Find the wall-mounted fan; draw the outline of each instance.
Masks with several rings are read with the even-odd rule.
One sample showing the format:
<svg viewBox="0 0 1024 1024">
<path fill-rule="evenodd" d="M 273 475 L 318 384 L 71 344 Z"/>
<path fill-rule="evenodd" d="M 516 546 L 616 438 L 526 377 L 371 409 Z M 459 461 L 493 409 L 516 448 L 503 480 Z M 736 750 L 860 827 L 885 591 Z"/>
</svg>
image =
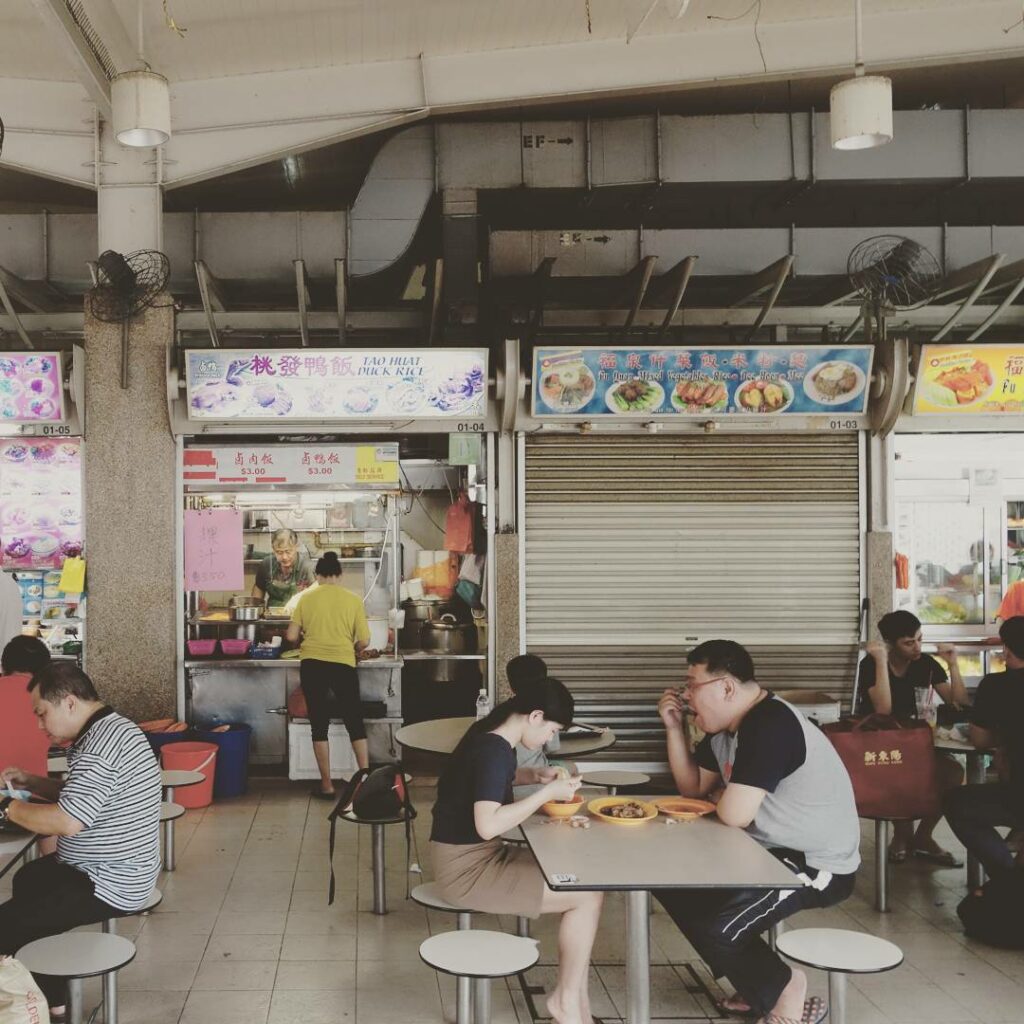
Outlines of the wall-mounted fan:
<svg viewBox="0 0 1024 1024">
<path fill-rule="evenodd" d="M 151 305 L 154 300 L 166 286 L 170 271 L 169 259 L 162 252 L 143 249 L 126 256 L 108 249 L 100 255 L 97 264 L 98 282 L 90 294 L 89 299 L 91 313 L 98 321 L 122 323 L 122 354 L 121 387 L 128 388 L 128 351 L 129 321 Z"/>
</svg>

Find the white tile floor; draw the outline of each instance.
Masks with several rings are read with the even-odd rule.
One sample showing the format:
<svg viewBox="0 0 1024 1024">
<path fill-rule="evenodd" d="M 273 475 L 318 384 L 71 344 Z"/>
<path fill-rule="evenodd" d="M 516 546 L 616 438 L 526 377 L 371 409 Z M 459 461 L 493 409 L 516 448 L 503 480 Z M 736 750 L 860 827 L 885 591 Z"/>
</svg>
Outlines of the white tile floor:
<svg viewBox="0 0 1024 1024">
<path fill-rule="evenodd" d="M 389 915 L 372 915 L 369 829 L 339 823 L 335 861 L 338 892 L 334 907 L 327 908 L 327 804 L 309 800 L 305 786 L 262 780 L 246 797 L 190 812 L 177 824 L 178 870 L 159 881 L 165 900 L 154 914 L 121 922 L 120 933 L 136 939 L 138 958 L 120 974 L 120 1021 L 124 1024 L 422 1024 L 454 1020 L 454 983 L 423 966 L 416 951 L 425 936 L 454 927 L 452 919 L 405 901 L 405 842 L 401 826 L 387 828 Z M 954 910 L 964 891 L 964 870 L 938 870 L 914 862 L 894 869 L 892 912 L 882 916 L 873 911 L 872 828 L 864 829 L 864 861 L 855 896 L 836 909 L 806 913 L 789 921 L 792 927 L 815 925 L 854 928 L 889 937 L 904 949 L 907 962 L 893 973 L 854 980 L 848 996 L 848 1024 L 908 1024 L 919 1021 L 995 1024 L 1024 1021 L 1024 954 L 991 949 L 964 937 Z M 652 1011 L 661 1022 L 718 1019 L 705 991 L 718 992 L 686 942 L 659 908 L 652 921 Z M 595 954 L 594 1013 L 601 1018 L 620 1018 L 624 1008 L 624 911 L 620 898 L 608 899 Z M 517 979 L 494 986 L 493 1024 L 530 1023 L 530 1000 Z M 413 798 L 420 811 L 412 857 L 429 871 L 427 841 L 433 790 L 414 786 Z M 554 922 L 547 918 L 533 926 L 542 944 L 542 965 L 555 961 Z M 539 989 L 554 976 L 550 965 L 530 971 L 528 984 Z M 473 925 L 514 930 L 514 921 L 482 918 Z M 812 989 L 825 995 L 825 976 L 815 976 Z M 939 840 L 953 847 L 954 840 L 945 832 Z"/>
</svg>

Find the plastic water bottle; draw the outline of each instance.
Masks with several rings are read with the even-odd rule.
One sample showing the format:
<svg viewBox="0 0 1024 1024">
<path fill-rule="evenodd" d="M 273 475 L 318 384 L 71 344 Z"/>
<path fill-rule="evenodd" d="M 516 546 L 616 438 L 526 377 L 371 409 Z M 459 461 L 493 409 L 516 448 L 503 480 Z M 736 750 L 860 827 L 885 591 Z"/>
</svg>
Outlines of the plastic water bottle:
<svg viewBox="0 0 1024 1024">
<path fill-rule="evenodd" d="M 482 688 L 479 692 L 476 702 L 476 720 L 484 719 L 492 710 L 490 701 L 488 695 L 487 690 Z"/>
</svg>

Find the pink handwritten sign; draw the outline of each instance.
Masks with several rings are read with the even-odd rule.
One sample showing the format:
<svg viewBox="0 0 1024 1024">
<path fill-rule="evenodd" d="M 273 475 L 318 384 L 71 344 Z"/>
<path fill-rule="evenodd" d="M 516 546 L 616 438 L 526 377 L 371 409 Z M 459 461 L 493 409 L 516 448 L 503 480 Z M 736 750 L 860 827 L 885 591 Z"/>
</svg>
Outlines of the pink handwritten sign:
<svg viewBox="0 0 1024 1024">
<path fill-rule="evenodd" d="M 238 509 L 185 510 L 184 538 L 185 588 L 192 591 L 212 590 L 225 591 L 240 590 L 244 583 L 242 515 Z"/>
</svg>

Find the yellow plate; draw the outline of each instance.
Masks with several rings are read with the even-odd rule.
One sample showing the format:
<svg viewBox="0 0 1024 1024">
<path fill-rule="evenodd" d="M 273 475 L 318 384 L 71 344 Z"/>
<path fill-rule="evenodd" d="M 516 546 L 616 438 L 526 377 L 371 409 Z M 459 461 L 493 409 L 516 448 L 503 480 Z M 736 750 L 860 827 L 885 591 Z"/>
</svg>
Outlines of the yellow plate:
<svg viewBox="0 0 1024 1024">
<path fill-rule="evenodd" d="M 707 801 L 696 799 L 666 796 L 657 798 L 652 802 L 661 813 L 669 817 L 685 820 L 692 820 L 715 811 L 715 805 Z"/>
<path fill-rule="evenodd" d="M 656 818 L 659 810 L 653 803 L 631 797 L 608 796 L 596 799 L 589 802 L 586 809 L 595 817 L 604 822 L 615 825 L 633 827 L 642 825 Z M 642 818 L 618 818 L 602 813 L 604 809 L 625 803 L 636 803 L 644 808 L 646 815 Z"/>
</svg>

